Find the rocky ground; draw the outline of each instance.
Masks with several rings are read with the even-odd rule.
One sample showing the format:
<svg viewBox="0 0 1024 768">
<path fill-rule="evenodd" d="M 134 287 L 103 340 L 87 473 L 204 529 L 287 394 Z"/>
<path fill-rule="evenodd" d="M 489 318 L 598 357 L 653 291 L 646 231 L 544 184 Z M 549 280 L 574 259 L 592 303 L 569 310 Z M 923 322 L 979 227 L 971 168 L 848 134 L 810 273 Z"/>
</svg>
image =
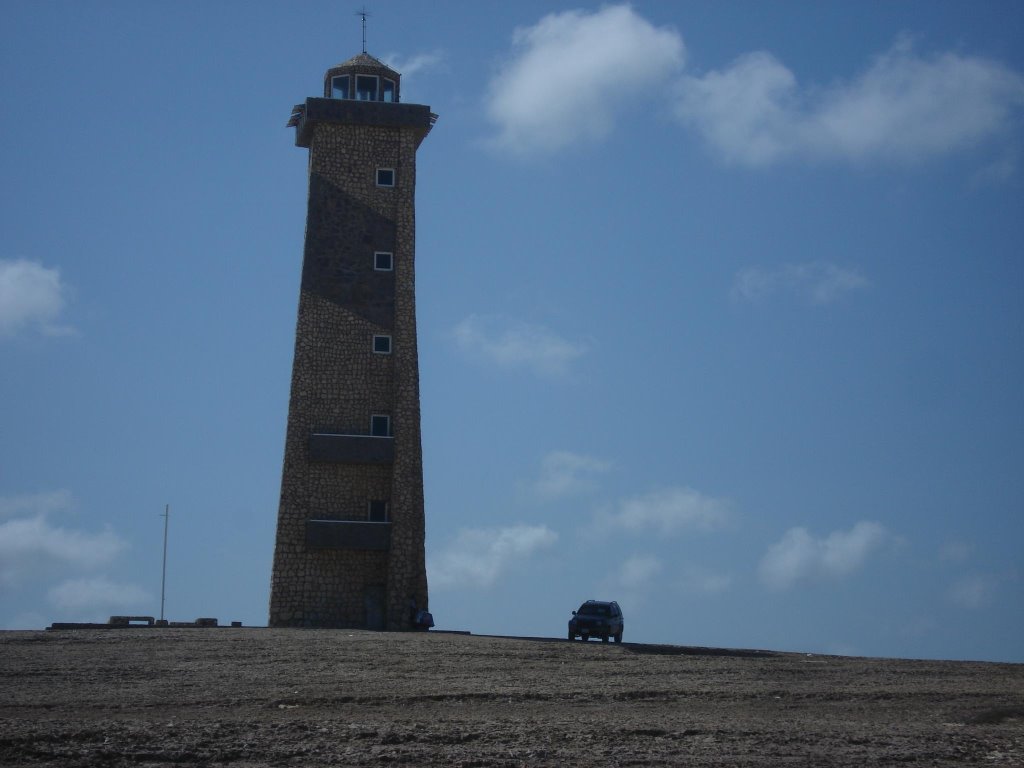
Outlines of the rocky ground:
<svg viewBox="0 0 1024 768">
<path fill-rule="evenodd" d="M 543 641 L 436 633 L 390 634 L 340 630 L 283 630 L 255 628 L 123 629 L 0 633 L 0 766 L 316 765 L 591 766 L 602 765 L 1024 766 L 1024 665 L 875 659 L 558 640 Z"/>
</svg>

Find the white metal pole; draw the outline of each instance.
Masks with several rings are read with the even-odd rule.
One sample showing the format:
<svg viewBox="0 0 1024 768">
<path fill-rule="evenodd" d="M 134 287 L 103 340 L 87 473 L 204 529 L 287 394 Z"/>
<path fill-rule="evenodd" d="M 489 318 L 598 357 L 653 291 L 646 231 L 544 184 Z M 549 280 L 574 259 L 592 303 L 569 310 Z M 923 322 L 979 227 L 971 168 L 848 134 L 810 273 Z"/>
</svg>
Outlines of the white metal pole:
<svg viewBox="0 0 1024 768">
<path fill-rule="evenodd" d="M 164 620 L 165 591 L 166 577 L 167 549 L 169 514 L 169 504 L 167 504 L 163 515 L 165 522 L 163 546 L 163 562 L 162 573 L 161 596 L 161 602 L 160 621 Z"/>
</svg>

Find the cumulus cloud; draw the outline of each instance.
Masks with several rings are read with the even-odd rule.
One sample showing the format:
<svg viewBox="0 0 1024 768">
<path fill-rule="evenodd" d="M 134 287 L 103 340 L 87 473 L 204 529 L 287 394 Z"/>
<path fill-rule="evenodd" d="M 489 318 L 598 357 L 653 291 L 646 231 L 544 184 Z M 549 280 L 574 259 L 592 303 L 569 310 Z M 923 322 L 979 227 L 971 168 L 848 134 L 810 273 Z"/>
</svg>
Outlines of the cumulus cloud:
<svg viewBox="0 0 1024 768">
<path fill-rule="evenodd" d="M 748 166 L 763 166 L 791 157 L 856 161 L 879 160 L 914 161 L 971 147 L 1000 135 L 1011 135 L 1024 102 L 1024 76 L 994 61 L 947 52 L 931 56 L 918 55 L 909 41 L 901 39 L 888 51 L 876 57 L 869 67 L 854 80 L 824 88 L 800 88 L 795 75 L 773 55 L 763 51 L 744 54 L 726 69 L 680 78 L 676 95 L 675 113 L 680 121 L 695 128 L 725 161 Z"/>
<path fill-rule="evenodd" d="M 551 547 L 557 540 L 559 535 L 545 526 L 522 526 L 482 529 L 462 529 L 453 541 L 427 564 L 431 586 L 440 587 L 464 586 L 485 587 L 493 585 L 503 573 L 518 562 L 528 558 L 536 552 Z"/>
<path fill-rule="evenodd" d="M 752 267 L 741 270 L 735 275 L 732 290 L 733 300 L 754 302 L 764 300 L 777 293 L 782 292 L 798 296 L 814 305 L 826 305 L 834 302 L 847 293 L 867 287 L 868 281 L 857 270 L 823 262 L 810 262 L 798 264 L 787 264 L 774 268 Z"/>
<path fill-rule="evenodd" d="M 743 55 L 728 70 L 711 72 L 701 77 L 685 76 L 678 84 L 676 114 L 681 121 L 693 125 L 728 160 L 754 165 L 769 163 L 785 152 L 792 141 L 796 83 L 795 76 L 769 53 L 757 52 Z"/>
<path fill-rule="evenodd" d="M 617 529 L 635 533 L 651 530 L 666 535 L 686 530 L 707 532 L 719 529 L 727 525 L 731 518 L 730 504 L 725 500 L 707 496 L 684 486 L 653 491 L 647 494 L 622 500 L 614 511 L 601 514 L 598 519 L 598 526 L 603 529 Z"/>
<path fill-rule="evenodd" d="M 92 611 L 132 609 L 149 603 L 152 599 L 149 593 L 136 585 L 114 582 L 104 577 L 67 580 L 49 589 L 47 595 L 49 602 L 59 609 L 79 613 Z"/>
<path fill-rule="evenodd" d="M 24 330 L 35 330 L 46 335 L 64 335 L 74 331 L 59 322 L 66 303 L 67 287 L 62 283 L 59 269 L 47 268 L 38 263 L 24 259 L 0 259 L 0 337 L 12 336 Z"/>
<path fill-rule="evenodd" d="M 499 130 L 495 145 L 520 152 L 556 150 L 579 140 L 594 140 L 609 135 L 618 112 L 638 99 L 663 92 L 668 79 L 676 75 L 684 63 L 684 42 L 675 30 L 655 27 L 626 5 L 616 5 L 593 12 L 578 10 L 549 14 L 532 27 L 518 28 L 513 35 L 514 54 L 491 83 L 486 104 L 487 115 Z"/>
<path fill-rule="evenodd" d="M 110 530 L 87 532 L 56 525 L 49 521 L 48 515 L 71 508 L 72 498 L 65 490 L 34 495 L 0 498 L 0 511 L 12 518 L 0 523 L 0 587 L 9 587 L 24 582 L 30 574 L 56 567 L 79 569 L 93 569 L 108 563 L 127 546 L 126 542 Z"/>
<path fill-rule="evenodd" d="M 542 460 L 541 473 L 534 486 L 535 493 L 542 499 L 551 500 L 581 494 L 594 488 L 594 477 L 610 470 L 611 463 L 601 459 L 565 451 L 555 451 L 547 454 Z"/>
<path fill-rule="evenodd" d="M 471 315 L 458 324 L 454 330 L 454 338 L 461 349 L 504 368 L 526 368 L 540 375 L 557 376 L 565 374 L 572 362 L 582 356 L 587 349 L 584 345 L 567 341 L 543 327 L 492 316 L 488 317 Z"/>
<path fill-rule="evenodd" d="M 760 562 L 759 575 L 763 583 L 773 589 L 786 589 L 799 582 L 815 580 L 823 577 L 834 578 L 846 576 L 861 568 L 870 555 L 892 540 L 892 535 L 879 523 L 861 520 L 848 531 L 835 531 L 823 538 L 815 538 L 803 527 L 793 528 L 786 532 L 780 541 L 771 546 Z"/>
<path fill-rule="evenodd" d="M 627 5 L 615 5 L 593 12 L 578 10 L 549 14 L 532 26 L 515 30 L 511 55 L 491 82 L 484 106 L 497 131 L 495 146 L 520 152 L 553 151 L 579 141 L 598 141 L 608 136 L 622 111 L 632 105 L 671 94 L 671 110 L 681 123 L 695 129 L 725 162 L 749 166 L 765 166 L 788 158 L 851 162 L 882 161 L 912 162 L 968 148 L 1001 136 L 1015 137 L 1024 100 L 1024 76 L 996 61 L 957 52 L 917 53 L 910 38 L 899 38 L 890 49 L 874 57 L 859 75 L 831 84 L 802 85 L 788 67 L 769 51 L 745 52 L 724 68 L 700 74 L 684 73 L 685 43 L 677 30 L 653 25 Z M 1015 171 L 1015 153 L 1004 154 L 1004 159 L 986 169 L 982 180 L 993 181 Z"/>
</svg>

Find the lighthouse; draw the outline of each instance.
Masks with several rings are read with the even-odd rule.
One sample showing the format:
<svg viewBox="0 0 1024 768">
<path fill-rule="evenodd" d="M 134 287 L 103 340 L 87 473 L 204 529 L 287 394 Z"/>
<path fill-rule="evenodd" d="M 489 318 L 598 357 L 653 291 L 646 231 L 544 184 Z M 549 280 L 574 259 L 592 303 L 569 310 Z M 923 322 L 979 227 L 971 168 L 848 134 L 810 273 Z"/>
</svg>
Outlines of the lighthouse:
<svg viewBox="0 0 1024 768">
<path fill-rule="evenodd" d="M 365 51 L 325 72 L 323 97 L 311 97 L 293 108 L 288 125 L 295 128 L 295 144 L 308 150 L 308 204 L 269 612 L 269 626 L 341 627 L 389 630 L 411 629 L 414 611 L 428 608 L 415 292 L 415 206 L 416 152 L 437 118 L 427 106 L 400 102 L 401 75 Z"/>
</svg>

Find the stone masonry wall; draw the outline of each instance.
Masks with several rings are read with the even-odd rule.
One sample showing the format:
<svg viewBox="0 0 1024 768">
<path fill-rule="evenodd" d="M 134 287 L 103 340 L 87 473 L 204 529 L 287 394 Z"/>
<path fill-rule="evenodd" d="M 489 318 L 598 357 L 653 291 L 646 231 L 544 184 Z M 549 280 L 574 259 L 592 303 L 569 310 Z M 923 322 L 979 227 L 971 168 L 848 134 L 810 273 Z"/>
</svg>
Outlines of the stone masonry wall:
<svg viewBox="0 0 1024 768">
<path fill-rule="evenodd" d="M 386 629 L 407 628 L 409 597 L 421 608 L 427 607 L 418 368 L 415 313 L 414 211 L 416 131 L 411 128 L 318 123 L 310 147 L 310 194 L 277 536 L 271 589 L 270 622 L 272 626 L 367 626 L 373 601 L 384 600 L 379 607 Z M 389 552 L 346 550 L 306 550 L 305 520 L 366 520 L 368 499 L 390 500 L 391 547 Z M 371 413 L 391 416 L 395 458 L 392 465 L 341 464 L 308 461 L 308 440 L 312 430 L 368 435 Z M 392 251 L 395 269 L 390 273 L 373 271 L 373 251 Z M 374 333 L 392 336 L 392 354 L 382 356 L 371 351 Z M 376 168 L 395 168 L 395 188 L 376 187 Z"/>
</svg>

